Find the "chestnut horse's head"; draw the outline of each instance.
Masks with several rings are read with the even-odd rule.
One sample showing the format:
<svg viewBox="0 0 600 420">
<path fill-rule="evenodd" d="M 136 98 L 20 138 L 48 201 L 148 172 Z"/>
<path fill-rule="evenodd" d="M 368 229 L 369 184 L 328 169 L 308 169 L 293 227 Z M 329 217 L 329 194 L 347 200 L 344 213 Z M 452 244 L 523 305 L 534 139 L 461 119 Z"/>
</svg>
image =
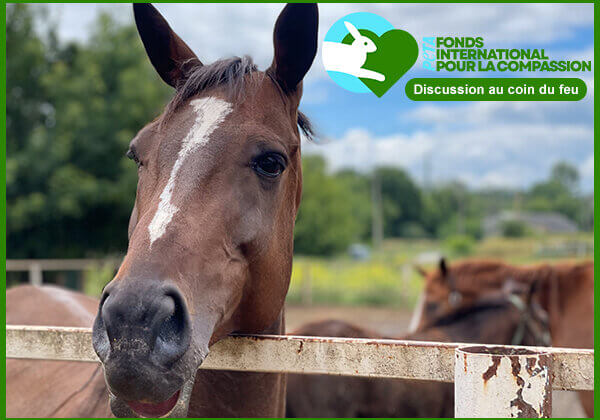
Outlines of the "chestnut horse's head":
<svg viewBox="0 0 600 420">
<path fill-rule="evenodd" d="M 441 258 L 437 268 L 428 273 L 424 270 L 418 269 L 425 279 L 424 289 L 418 306 L 413 315 L 412 327 L 421 328 L 439 318 L 455 311 L 473 306 L 476 301 L 487 296 L 496 294 L 504 288 L 514 283 L 518 284 L 515 277 L 518 271 L 500 261 L 488 260 L 468 260 L 451 265 L 446 262 L 445 258 Z M 522 286 L 528 285 L 532 282 L 525 282 Z"/>
<path fill-rule="evenodd" d="M 294 223 L 301 197 L 300 128 L 306 128 L 308 123 L 298 111 L 302 90 L 302 80 L 312 63 L 317 49 L 318 10 L 315 4 L 289 4 L 280 14 L 274 29 L 274 61 L 265 72 L 258 71 L 249 58 L 233 58 L 205 66 L 170 27 L 154 7 L 148 4 L 134 4 L 136 25 L 151 62 L 163 80 L 176 89 L 177 93 L 160 118 L 144 127 L 131 142 L 128 155 L 137 164 L 139 177 L 136 200 L 130 220 L 128 252 L 116 276 L 104 289 L 93 330 L 93 346 L 103 364 L 114 413 L 119 416 L 184 416 L 196 371 L 208 353 L 210 346 L 232 332 L 253 333 L 277 330 L 281 324 L 282 309 L 291 273 Z"/>
</svg>

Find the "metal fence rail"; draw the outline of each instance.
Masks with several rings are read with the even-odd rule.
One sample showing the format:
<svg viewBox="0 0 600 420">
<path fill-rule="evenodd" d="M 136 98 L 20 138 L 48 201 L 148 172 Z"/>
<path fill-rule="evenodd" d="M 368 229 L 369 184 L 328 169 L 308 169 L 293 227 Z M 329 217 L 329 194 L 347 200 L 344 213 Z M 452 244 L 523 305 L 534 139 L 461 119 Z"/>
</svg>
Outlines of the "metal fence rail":
<svg viewBox="0 0 600 420">
<path fill-rule="evenodd" d="M 283 336 L 235 336 L 222 340 L 211 347 L 211 352 L 202 365 L 201 369 L 222 369 L 244 371 L 299 373 L 428 380 L 446 382 L 455 382 L 455 350 L 460 347 L 473 347 L 473 344 L 426 342 L 394 340 Z M 6 358 L 15 358 L 63 360 L 91 362 L 98 362 L 91 343 L 91 329 L 77 328 L 8 325 L 6 333 Z M 564 390 L 594 390 L 594 351 L 585 349 L 545 348 L 510 346 L 493 346 L 494 349 L 503 349 L 510 353 L 517 349 L 525 349 L 537 352 L 548 352 L 552 357 L 552 388 Z"/>
</svg>

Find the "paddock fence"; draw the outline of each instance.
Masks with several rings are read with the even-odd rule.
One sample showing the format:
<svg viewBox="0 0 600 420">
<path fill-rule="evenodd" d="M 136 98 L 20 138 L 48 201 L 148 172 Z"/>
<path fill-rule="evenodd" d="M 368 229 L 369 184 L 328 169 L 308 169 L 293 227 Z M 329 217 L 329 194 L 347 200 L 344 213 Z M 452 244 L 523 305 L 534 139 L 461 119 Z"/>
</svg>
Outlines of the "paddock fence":
<svg viewBox="0 0 600 420">
<path fill-rule="evenodd" d="M 511 346 L 492 346 L 472 344 L 427 342 L 395 340 L 285 336 L 266 336 L 233 336 L 216 343 L 200 368 L 239 371 L 336 375 L 433 381 L 455 383 L 455 412 L 457 417 L 550 417 L 552 390 L 594 390 L 594 350 L 580 349 Z M 92 329 L 59 327 L 8 325 L 6 333 L 6 358 L 95 362 L 99 361 L 91 345 Z"/>
<path fill-rule="evenodd" d="M 28 282 L 33 285 L 40 286 L 44 283 L 43 276 L 43 272 L 48 271 L 84 271 L 89 268 L 108 264 L 117 268 L 122 263 L 122 258 L 105 258 L 101 259 L 6 259 L 6 272 L 28 272 Z"/>
</svg>

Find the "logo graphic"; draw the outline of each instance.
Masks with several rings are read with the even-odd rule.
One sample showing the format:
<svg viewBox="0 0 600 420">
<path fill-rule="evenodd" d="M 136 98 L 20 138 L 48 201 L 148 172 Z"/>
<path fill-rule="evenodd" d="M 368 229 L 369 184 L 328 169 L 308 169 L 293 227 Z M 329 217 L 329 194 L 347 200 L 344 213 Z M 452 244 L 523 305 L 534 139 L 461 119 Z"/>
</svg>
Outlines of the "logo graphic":
<svg viewBox="0 0 600 420">
<path fill-rule="evenodd" d="M 372 91 L 378 97 L 382 96 L 415 64 L 418 54 L 418 45 L 416 41 L 408 32 L 394 28 L 386 19 L 371 13 L 360 12 L 347 15 L 339 20 L 330 28 L 325 37 L 322 50 L 322 56 L 325 69 L 333 80 L 342 87 L 350 91 L 360 93 Z"/>
</svg>

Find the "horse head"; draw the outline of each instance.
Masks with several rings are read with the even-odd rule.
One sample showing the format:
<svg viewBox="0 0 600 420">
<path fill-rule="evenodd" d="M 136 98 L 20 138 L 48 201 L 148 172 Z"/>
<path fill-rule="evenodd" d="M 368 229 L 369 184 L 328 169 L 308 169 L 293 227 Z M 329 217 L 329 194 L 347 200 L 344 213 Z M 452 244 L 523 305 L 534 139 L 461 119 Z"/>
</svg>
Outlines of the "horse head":
<svg viewBox="0 0 600 420">
<path fill-rule="evenodd" d="M 259 71 L 249 58 L 233 58 L 204 65 L 151 4 L 134 4 L 135 22 L 149 59 L 162 79 L 177 90 L 162 116 L 141 129 L 131 142 L 127 154 L 138 167 L 137 194 L 130 221 L 128 252 L 115 277 L 104 289 L 93 329 L 93 346 L 103 365 L 114 414 L 118 416 L 182 416 L 186 414 L 196 372 L 208 353 L 211 345 L 232 333 L 283 332 L 283 306 L 291 274 L 294 223 L 301 197 L 300 127 L 307 128 L 308 123 L 298 111 L 302 90 L 302 80 L 312 63 L 317 49 L 318 10 L 315 4 L 289 4 L 281 12 L 274 29 L 274 60 L 266 72 Z"/>
</svg>

